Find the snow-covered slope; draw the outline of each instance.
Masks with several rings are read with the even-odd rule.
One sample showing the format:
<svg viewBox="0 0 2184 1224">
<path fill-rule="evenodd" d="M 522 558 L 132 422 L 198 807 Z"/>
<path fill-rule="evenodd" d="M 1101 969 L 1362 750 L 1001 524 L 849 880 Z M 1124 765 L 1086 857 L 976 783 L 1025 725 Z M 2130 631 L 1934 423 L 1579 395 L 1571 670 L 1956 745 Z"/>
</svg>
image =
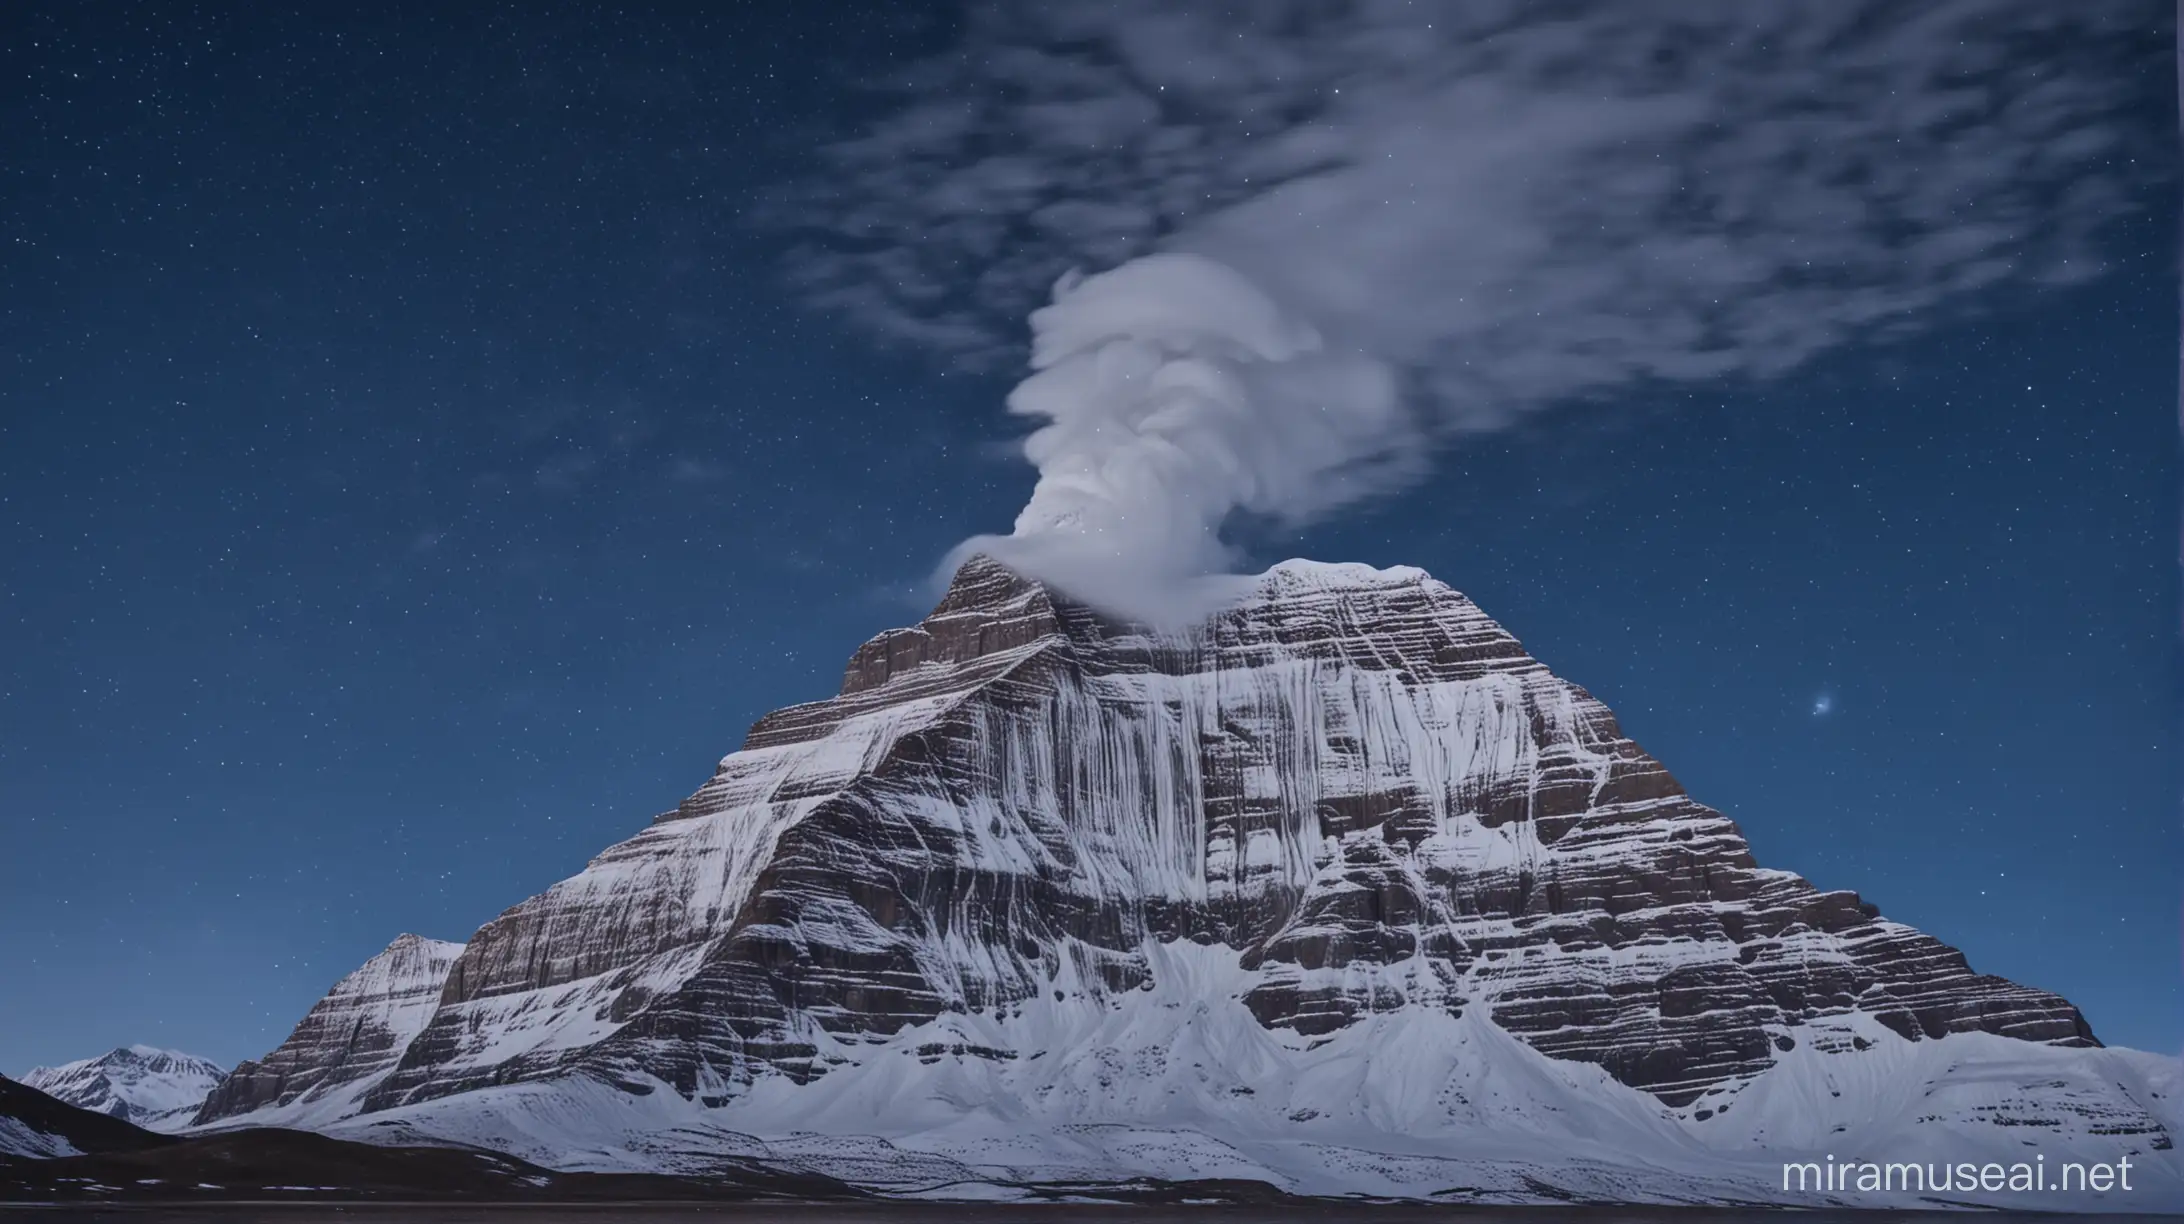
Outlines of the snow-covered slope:
<svg viewBox="0 0 2184 1224">
<path fill-rule="evenodd" d="M 126 1152 L 170 1142 L 161 1136 L 111 1114 L 79 1108 L 28 1085 L 0 1076 L 0 1164 L 10 1159 L 45 1159 L 91 1153 Z"/>
<path fill-rule="evenodd" d="M 0 1157 L 41 1159 L 79 1154 L 81 1150 L 61 1128 L 53 1125 L 49 1118 L 34 1116 L 20 1107 L 31 1098 L 24 1094 L 39 1091 L 0 1077 Z"/>
<path fill-rule="evenodd" d="M 1004 1017 L 955 1014 L 876 1043 L 819 1036 L 839 1065 L 811 1083 L 768 1076 L 741 1092 L 711 1076 L 688 1096 L 649 1076 L 614 1086 L 582 1075 L 478 1090 L 342 1119 L 329 1133 L 384 1143 L 431 1141 L 482 1145 L 564 1169 L 705 1172 L 726 1161 L 757 1160 L 915 1197 L 1008 1198 L 1026 1186 L 1215 1178 L 1257 1179 L 1296 1193 L 1486 1202 L 1603 1201 L 1890 1206 L 1972 1201 L 2019 1208 L 2172 1211 L 2184 1206 L 2184 1181 L 2163 1133 L 2134 1131 L 2173 1096 L 2177 1062 L 2119 1049 L 2042 1047 L 1978 1032 L 1913 1043 L 1888 1034 L 1870 1050 L 1787 1060 L 1745 1088 L 1723 1120 L 1745 1116 L 1734 1129 L 1691 1120 L 1586 1063 L 1545 1057 L 1484 1017 L 1410 1008 L 1377 1014 L 1320 1042 L 1263 1027 L 1239 999 L 1257 980 L 1226 949 L 1183 942 L 1148 947 L 1156 987 L 1105 1007 L 1036 998 Z M 1783 1184 L 1785 1161 L 2011 1162 L 2038 1158 L 2057 1171 L 2066 1160 L 2133 1163 L 2132 1192 L 2089 1195 L 1811 1191 Z M 1001 1059 L 979 1052 L 1013 1048 L 1031 1053 Z"/>
<path fill-rule="evenodd" d="M 227 1075 L 219 1065 L 191 1055 L 140 1045 L 119 1048 L 99 1057 L 31 1070 L 20 1081 L 77 1107 L 118 1117 L 151 1130 L 172 1131 L 189 1124 L 208 1095 Z"/>
<path fill-rule="evenodd" d="M 202 1122 L 248 1113 L 253 1124 L 307 1126 L 312 1118 L 337 1117 L 354 1110 L 358 1099 L 390 1071 L 437 1008 L 444 982 L 463 945 L 405 934 L 344 978 L 304 1017 L 284 1043 L 262 1059 L 242 1063 L 206 1097 L 196 1119 Z"/>
<path fill-rule="evenodd" d="M 920 626 L 881 635 L 856 652 L 838 697 L 769 714 L 694 796 L 572 877 L 487 923 L 453 961 L 429 1018 L 392 1067 L 312 1118 L 345 1133 L 486 1140 L 547 1164 L 671 1168 L 738 1150 L 903 1190 L 1137 1175 L 1255 1176 L 1303 1190 L 1484 1197 L 1754 1198 L 1776 1152 L 1914 1142 L 2004 1153 L 2031 1139 L 2105 1160 L 2128 1150 L 2179 1183 L 2147 1069 L 2098 1045 L 2078 1011 L 2054 995 L 1970 971 L 1958 952 L 1858 900 L 1756 865 L 1734 823 L 1692 800 L 1586 691 L 1557 678 L 1464 597 L 1415 570 L 1289 562 L 1266 573 L 1239 603 L 1188 634 L 1160 635 L 1123 625 L 979 558 Z M 255 1097 L 229 1092 L 203 1116 L 259 1119 Z"/>
</svg>

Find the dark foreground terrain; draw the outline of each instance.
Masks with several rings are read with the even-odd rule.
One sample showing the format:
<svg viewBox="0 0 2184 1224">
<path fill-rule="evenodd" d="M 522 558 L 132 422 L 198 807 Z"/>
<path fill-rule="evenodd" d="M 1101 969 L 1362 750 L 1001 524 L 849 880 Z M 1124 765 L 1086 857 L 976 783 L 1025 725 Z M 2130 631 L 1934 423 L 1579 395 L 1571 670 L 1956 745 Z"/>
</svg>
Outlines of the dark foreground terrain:
<svg viewBox="0 0 2184 1224">
<path fill-rule="evenodd" d="M 646 1222 L 792 1220 L 804 1224 L 909 1222 L 999 1224 L 1129 1221 L 1133 1224 L 1333 1224 L 1340 1221 L 1462 1220 L 1479 1224 L 1736 1224 L 1783 1218 L 1782 1210 L 1565 1205 L 1514 1207 L 1300 1199 L 1258 1182 L 1152 1182 L 1037 1188 L 1048 1201 L 1016 1204 L 883 1201 L 831 1179 L 757 1167 L 707 1178 L 554 1172 L 494 1153 L 442 1148 L 382 1148 L 293 1131 L 264 1129 L 162 1142 L 126 1151 L 41 1160 L 0 1160 L 0 1222 L 101 1220 L 116 1224 L 321 1224 L 333 1217 L 364 1224 L 638 1224 Z M 1800 1224 L 1886 1224 L 1959 1220 L 1961 1212 L 1796 1211 Z M 2084 1217 L 2009 1213 L 2009 1220 L 2078 1220 Z"/>
<path fill-rule="evenodd" d="M 550 1171 L 498 1153 L 440 1147 L 385 1147 L 278 1128 L 251 1128 L 193 1138 L 158 1134 L 106 1115 L 77 1108 L 0 1077 L 0 1121 L 17 1142 L 36 1141 L 31 1151 L 74 1151 L 66 1156 L 0 1155 L 0 1211 L 34 1205 L 78 1209 L 90 1205 L 142 1205 L 156 1211 L 209 1202 L 486 1202 L 510 1204 L 653 1201 L 854 1203 L 865 1193 L 823 1176 L 724 1161 L 706 1178 Z"/>
<path fill-rule="evenodd" d="M 1243 1205 L 995 1204 L 890 1203 L 789 1205 L 746 1201 L 742 1203 L 510 1203 L 502 1204 L 392 1203 L 291 1205 L 256 1203 L 39 1208 L 0 1204 L 0 1222 L 86 1220 L 117 1224 L 324 1224 L 333 1218 L 358 1224 L 678 1224 L 783 1220 L 804 1224 L 1204 1224 L 1340 1224 L 1345 1221 L 1398 1222 L 1438 1220 L 1474 1224 L 1774 1224 L 1939 1224 L 1962 1219 L 1962 1213 L 1832 1210 L 1788 1213 L 1771 1210 L 1577 1207 L 1503 1207 L 1346 1204 Z M 1994 1213 L 2009 1222 L 2083 1221 L 2087 1216 Z M 2153 1216 L 2123 1216 L 2122 1220 L 2151 1220 Z"/>
<path fill-rule="evenodd" d="M 1010 1219 L 1027 1209 L 1043 1220 L 1112 1204 L 1134 1220 L 1162 1207 L 1242 1210 L 1249 1218 L 1318 1219 L 1374 1205 L 1301 1198 L 1258 1181 L 1134 1181 L 1021 1188 L 1047 1205 L 922 1204 L 884 1199 L 823 1175 L 723 1159 L 707 1177 L 553 1171 L 499 1153 L 447 1147 L 391 1147 L 341 1140 L 305 1131 L 258 1127 L 190 1138 L 159 1134 L 53 1101 L 35 1115 L 49 1133 L 62 1134 L 84 1154 L 54 1158 L 0 1157 L 0 1215 L 64 1211 L 72 1220 L 88 1213 L 137 1220 L 322 1219 L 330 1209 L 409 1220 L 540 1218 L 540 1211 L 581 1219 L 637 1219 L 748 1207 L 762 1214 L 788 1211 L 814 1223 L 861 1218 Z M 1413 1206 L 1410 1211 L 1444 1216 L 1453 1209 Z"/>
<path fill-rule="evenodd" d="M 753 1166 L 701 1179 L 635 1174 L 553 1172 L 500 1154 L 447 1148 L 374 1146 L 298 1131 L 260 1128 L 53 1159 L 0 1160 L 0 1204 L 189 1203 L 218 1200 L 562 1203 L 635 1200 L 770 1201 L 856 1201 L 864 1194 L 830 1178 Z"/>
</svg>

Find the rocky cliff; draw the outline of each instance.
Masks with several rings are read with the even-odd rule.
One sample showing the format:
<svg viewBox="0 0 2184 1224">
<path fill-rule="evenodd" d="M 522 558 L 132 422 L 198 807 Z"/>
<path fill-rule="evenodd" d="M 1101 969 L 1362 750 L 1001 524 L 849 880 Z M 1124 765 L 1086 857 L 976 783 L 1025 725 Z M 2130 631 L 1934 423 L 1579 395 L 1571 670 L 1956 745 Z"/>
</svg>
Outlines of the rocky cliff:
<svg viewBox="0 0 2184 1224">
<path fill-rule="evenodd" d="M 258 1122 L 278 1123 L 280 1110 L 341 1112 L 396 1064 L 436 1009 L 445 981 L 463 945 L 405 934 L 340 981 L 306 1015 L 280 1046 L 260 1060 L 243 1062 L 207 1095 L 195 1121 L 211 1121 L 248 1113 Z"/>
</svg>

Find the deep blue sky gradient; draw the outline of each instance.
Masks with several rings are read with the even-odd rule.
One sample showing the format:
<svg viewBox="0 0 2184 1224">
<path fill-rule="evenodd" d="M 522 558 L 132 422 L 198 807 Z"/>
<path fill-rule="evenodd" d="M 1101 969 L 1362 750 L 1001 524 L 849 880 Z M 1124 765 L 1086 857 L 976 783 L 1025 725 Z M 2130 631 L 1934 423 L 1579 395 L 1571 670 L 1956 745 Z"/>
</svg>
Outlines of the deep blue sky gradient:
<svg viewBox="0 0 2184 1224">
<path fill-rule="evenodd" d="M 775 278 L 767 240 L 735 219 L 752 191 L 798 170 L 798 142 L 854 122 L 861 99 L 837 83 L 944 37 L 946 28 L 843 5 L 689 15 L 445 17 L 435 7 L 221 19 L 92 6 L 10 14 L 0 53 L 6 225 L 0 343 L 0 1071 L 147 1041 L 231 1062 L 269 1049 L 331 982 L 403 930 L 457 939 L 680 800 L 766 709 L 827 694 L 861 639 L 919 616 L 924 573 L 960 537 L 1006 527 L 1032 482 L 999 407 L 1008 383 L 946 376 L 797 308 Z M 1636 393 L 1466 443 L 1424 484 L 1296 537 L 1253 539 L 1257 554 L 1419 565 L 1471 594 L 1559 673 L 1591 689 L 1701 798 L 1740 821 L 1762 862 L 1849 889 L 1966 950 L 1974 966 L 2065 993 L 2108 1041 L 2174 1051 L 2180 1044 L 2176 222 L 2168 197 L 2116 238 L 2117 273 L 2070 291 L 2011 291 L 1912 342 L 1844 351 L 1777 384 Z"/>
</svg>

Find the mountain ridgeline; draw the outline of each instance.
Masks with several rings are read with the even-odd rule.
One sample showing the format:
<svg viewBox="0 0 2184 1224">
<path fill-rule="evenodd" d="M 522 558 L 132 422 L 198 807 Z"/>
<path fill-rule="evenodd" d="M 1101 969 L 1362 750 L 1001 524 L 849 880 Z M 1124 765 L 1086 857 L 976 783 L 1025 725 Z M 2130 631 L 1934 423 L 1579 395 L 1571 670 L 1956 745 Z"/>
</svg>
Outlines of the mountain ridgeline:
<svg viewBox="0 0 2184 1224">
<path fill-rule="evenodd" d="M 154 1131 L 171 1131 L 187 1126 L 198 1114 L 207 1096 L 220 1085 L 228 1073 L 217 1064 L 188 1054 L 141 1045 L 118 1048 L 96 1058 L 81 1060 L 54 1067 L 39 1067 L 26 1074 L 22 1082 L 70 1105 L 113 1116 Z"/>
</svg>

